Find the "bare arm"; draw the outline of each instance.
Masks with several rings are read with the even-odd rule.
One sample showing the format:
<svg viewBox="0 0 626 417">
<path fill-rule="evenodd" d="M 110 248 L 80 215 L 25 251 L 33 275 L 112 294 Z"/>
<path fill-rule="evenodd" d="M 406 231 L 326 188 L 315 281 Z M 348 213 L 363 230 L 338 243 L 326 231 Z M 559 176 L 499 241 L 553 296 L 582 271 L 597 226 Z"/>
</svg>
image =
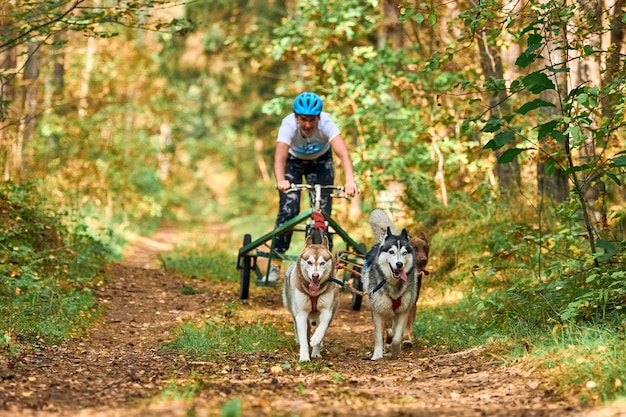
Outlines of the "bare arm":
<svg viewBox="0 0 626 417">
<path fill-rule="evenodd" d="M 341 162 L 342 167 L 346 178 L 345 191 L 348 196 L 352 197 L 358 195 L 358 188 L 357 188 L 354 176 L 354 170 L 351 158 L 349 152 L 342 135 L 338 135 L 331 140 L 331 146 Z"/>
<path fill-rule="evenodd" d="M 277 142 L 275 151 L 274 166 L 274 173 L 278 190 L 284 191 L 290 188 L 291 185 L 289 181 L 285 179 L 285 171 L 286 163 L 288 155 L 289 147 L 286 143 L 281 142 Z"/>
</svg>

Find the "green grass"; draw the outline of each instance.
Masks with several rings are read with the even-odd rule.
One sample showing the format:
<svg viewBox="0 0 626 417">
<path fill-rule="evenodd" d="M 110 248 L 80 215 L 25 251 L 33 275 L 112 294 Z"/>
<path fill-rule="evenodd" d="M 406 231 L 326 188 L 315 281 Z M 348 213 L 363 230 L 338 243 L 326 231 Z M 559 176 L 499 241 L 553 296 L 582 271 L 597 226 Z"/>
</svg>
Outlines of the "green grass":
<svg viewBox="0 0 626 417">
<path fill-rule="evenodd" d="M 186 230 L 181 230 L 184 236 L 173 249 L 160 255 L 161 264 L 167 269 L 192 278 L 205 279 L 214 279 L 230 281 L 239 280 L 239 275 L 236 269 L 238 249 L 241 243 L 236 243 L 231 235 L 209 236 L 200 234 L 196 231 L 202 229 L 202 225 L 188 225 Z"/>
<path fill-rule="evenodd" d="M 623 359 L 626 354 L 626 346 L 624 332 L 624 326 L 616 329 L 603 325 L 586 325 L 562 326 L 558 325 L 554 327 L 551 335 L 545 334 L 544 339 L 534 343 L 534 347 L 530 354 L 532 361 L 547 371 L 554 381 L 558 382 L 563 391 L 568 391 L 571 386 L 579 387 L 580 397 L 583 402 L 600 399 L 604 401 L 622 397 L 626 394 L 624 386 L 626 382 L 626 364 Z"/>
<path fill-rule="evenodd" d="M 198 374 L 194 372 L 188 378 L 185 382 L 171 381 L 161 392 L 155 400 L 165 402 L 171 400 L 177 401 L 182 400 L 186 401 L 193 399 L 196 393 L 201 390 L 204 382 Z"/>
<path fill-rule="evenodd" d="M 223 355 L 237 353 L 249 353 L 275 351 L 279 347 L 288 345 L 290 342 L 283 333 L 279 331 L 271 324 L 265 324 L 259 321 L 253 324 L 237 323 L 230 320 L 226 321 L 206 321 L 199 326 L 195 323 L 187 323 L 178 328 L 175 332 L 173 341 L 165 345 L 166 348 L 172 348 L 187 353 L 193 357 L 214 360 Z"/>
<path fill-rule="evenodd" d="M 166 269 L 194 278 L 213 279 L 220 279 L 230 281 L 238 280 L 239 276 L 236 269 L 237 261 L 236 253 L 220 251 L 209 253 L 201 249 L 177 249 L 177 253 L 171 253 L 161 256 L 162 262 Z"/>
</svg>

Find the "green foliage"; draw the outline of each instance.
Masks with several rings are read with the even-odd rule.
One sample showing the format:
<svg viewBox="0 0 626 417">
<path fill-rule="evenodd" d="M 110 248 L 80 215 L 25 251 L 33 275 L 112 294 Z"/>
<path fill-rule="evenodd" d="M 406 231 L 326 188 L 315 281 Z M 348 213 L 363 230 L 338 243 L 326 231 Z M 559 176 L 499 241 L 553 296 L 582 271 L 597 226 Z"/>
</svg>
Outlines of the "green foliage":
<svg viewBox="0 0 626 417">
<path fill-rule="evenodd" d="M 596 253 L 596 239 L 602 231 L 587 214 L 592 208 L 586 196 L 587 191 L 594 186 L 621 186 L 623 171 L 611 162 L 619 159 L 621 148 L 613 143 L 612 138 L 624 125 L 623 112 L 624 94 L 619 94 L 626 89 L 624 68 L 616 66 L 610 47 L 602 51 L 593 39 L 606 30 L 597 19 L 596 12 L 574 4 L 564 6 L 557 2 L 532 2 L 524 8 L 511 12 L 498 3 L 482 2 L 462 14 L 467 31 L 461 39 L 473 39 L 477 32 L 491 31 L 490 41 L 493 46 L 499 34 L 510 36 L 520 43 L 526 43 L 515 63 L 521 71 L 515 79 L 486 80 L 484 85 L 492 90 L 494 95 L 504 88 L 505 98 L 497 103 L 498 115 L 485 120 L 480 116 L 473 118 L 489 142 L 482 149 L 498 151 L 498 164 L 515 162 L 522 153 L 533 151 L 539 154 L 547 175 L 552 175 L 557 170 L 568 178 L 575 192 L 574 197 L 589 237 L 589 253 Z M 578 79 L 570 74 L 591 66 L 590 61 L 606 62 L 607 66 L 598 77 L 592 75 L 590 79 Z M 512 24 L 493 28 L 485 14 Z M 534 18 L 526 20 L 520 14 L 530 12 Z M 525 147 L 518 147 L 520 139 L 527 143 Z M 551 109 L 544 112 L 533 112 L 539 109 Z M 477 85 L 470 82 L 465 87 Z"/>
<path fill-rule="evenodd" d="M 5 341 L 16 338 L 30 343 L 47 344 L 59 343 L 68 337 L 77 335 L 99 316 L 99 308 L 94 299 L 92 288 L 103 280 L 100 269 L 112 256 L 111 250 L 104 244 L 80 228 L 71 229 L 64 226 L 60 217 L 50 211 L 35 190 L 26 186 L 12 187 L 5 185 L 0 192 L 0 216 L 3 232 L 0 236 L 0 314 L 2 321 L 0 328 L 4 335 Z"/>
<path fill-rule="evenodd" d="M 589 256 L 586 252 L 584 235 L 572 231 L 583 230 L 573 203 L 556 206 L 552 215 L 541 220 L 555 233 L 546 233 L 536 226 L 536 211 L 519 201 L 493 201 L 488 193 L 483 199 L 455 198 L 446 210 L 439 208 L 428 212 L 428 217 L 438 219 L 430 236 L 431 260 L 428 270 L 435 271 L 424 280 L 425 291 L 418 304 L 418 318 L 413 329 L 418 342 L 440 350 L 464 350 L 484 345 L 489 353 L 506 361 L 521 357 L 546 372 L 563 391 L 578 392 L 583 400 L 598 398 L 609 400 L 623 394 L 622 381 L 626 376 L 622 361 L 623 329 L 626 322 L 626 299 L 624 242 L 617 244 L 610 256 Z M 464 222 L 449 221 L 463 216 Z"/>
<path fill-rule="evenodd" d="M 281 346 L 286 346 L 290 341 L 271 324 L 264 324 L 259 321 L 251 325 L 238 323 L 231 320 L 223 320 L 218 318 L 204 322 L 200 327 L 195 323 L 186 323 L 176 330 L 173 341 L 166 344 L 165 348 L 177 349 L 195 358 L 206 358 L 214 360 L 225 354 L 263 352 L 272 351 Z"/>
</svg>

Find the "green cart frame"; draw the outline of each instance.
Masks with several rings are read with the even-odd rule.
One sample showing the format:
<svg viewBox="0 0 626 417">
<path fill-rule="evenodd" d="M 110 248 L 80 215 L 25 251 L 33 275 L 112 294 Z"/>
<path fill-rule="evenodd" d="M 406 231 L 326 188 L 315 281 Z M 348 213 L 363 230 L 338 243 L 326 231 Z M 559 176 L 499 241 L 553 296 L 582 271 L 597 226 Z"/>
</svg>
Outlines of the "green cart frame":
<svg viewBox="0 0 626 417">
<path fill-rule="evenodd" d="M 240 299 L 248 299 L 251 273 L 255 274 L 256 278 L 255 282 L 257 286 L 273 286 L 277 284 L 267 280 L 271 259 L 287 259 L 295 261 L 296 257 L 288 255 L 282 255 L 274 250 L 274 236 L 290 231 L 307 233 L 307 222 L 312 222 L 312 215 L 315 209 L 311 207 L 294 218 L 253 241 L 250 234 L 244 234 L 243 244 L 238 253 L 237 268 L 240 272 Z M 354 290 L 362 291 L 361 271 L 365 253 L 365 245 L 357 243 L 346 231 L 323 210 L 319 210 L 325 220 L 329 235 L 340 236 L 346 245 L 346 250 L 337 252 L 338 270 L 342 269 L 345 271 L 342 283 L 351 285 Z M 360 309 L 363 295 L 352 292 L 352 309 L 356 311 Z M 257 262 L 259 257 L 268 259 L 267 270 L 263 273 Z"/>
</svg>

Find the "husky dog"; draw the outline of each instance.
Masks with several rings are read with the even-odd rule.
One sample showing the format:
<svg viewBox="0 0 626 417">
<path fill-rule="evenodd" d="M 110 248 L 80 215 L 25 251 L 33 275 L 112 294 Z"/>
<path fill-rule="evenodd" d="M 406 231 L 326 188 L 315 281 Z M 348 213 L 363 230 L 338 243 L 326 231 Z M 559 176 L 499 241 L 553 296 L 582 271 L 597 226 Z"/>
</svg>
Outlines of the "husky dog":
<svg viewBox="0 0 626 417">
<path fill-rule="evenodd" d="M 384 346 L 383 342 L 389 327 L 391 331 L 391 357 L 397 357 L 400 351 L 403 334 L 411 309 L 415 307 L 418 295 L 418 278 L 414 251 L 410 243 L 408 232 L 404 228 L 400 234 L 392 232 L 393 225 L 384 211 L 377 209 L 370 214 L 370 226 L 377 242 L 367 254 L 362 272 L 362 279 L 372 313 L 374 324 L 375 340 L 372 360 L 377 360 L 383 357 Z"/>
<path fill-rule="evenodd" d="M 421 282 L 424 275 L 430 275 L 426 268 L 429 258 L 429 244 L 425 234 L 421 232 L 415 236 L 410 233 L 409 240 L 410 244 L 414 251 L 415 255 L 415 263 L 417 271 L 417 290 L 416 303 L 419 298 L 421 286 Z M 378 242 L 384 239 L 387 227 L 389 227 L 392 234 L 397 234 L 396 229 L 388 215 L 383 210 L 375 209 L 370 216 L 370 223 L 374 237 Z M 403 347 L 413 347 L 413 329 L 416 316 L 416 306 L 414 305 L 410 310 L 404 332 L 403 343 Z M 391 336 L 388 332 L 387 337 L 387 343 L 391 342 Z"/>
<path fill-rule="evenodd" d="M 325 235 L 321 244 L 313 244 L 311 237 L 307 238 L 305 248 L 299 255 L 296 261 L 289 266 L 286 272 L 283 290 L 283 302 L 293 316 L 296 339 L 300 347 L 300 361 L 309 361 L 313 358 L 321 358 L 321 349 L 324 336 L 338 308 L 339 302 L 339 286 L 328 279 L 333 278 L 336 268 L 336 260 L 329 248 L 329 240 Z M 309 339 L 312 349 L 311 356 L 309 352 Z M 315 324 L 316 328 L 311 338 L 312 328 Z"/>
</svg>

